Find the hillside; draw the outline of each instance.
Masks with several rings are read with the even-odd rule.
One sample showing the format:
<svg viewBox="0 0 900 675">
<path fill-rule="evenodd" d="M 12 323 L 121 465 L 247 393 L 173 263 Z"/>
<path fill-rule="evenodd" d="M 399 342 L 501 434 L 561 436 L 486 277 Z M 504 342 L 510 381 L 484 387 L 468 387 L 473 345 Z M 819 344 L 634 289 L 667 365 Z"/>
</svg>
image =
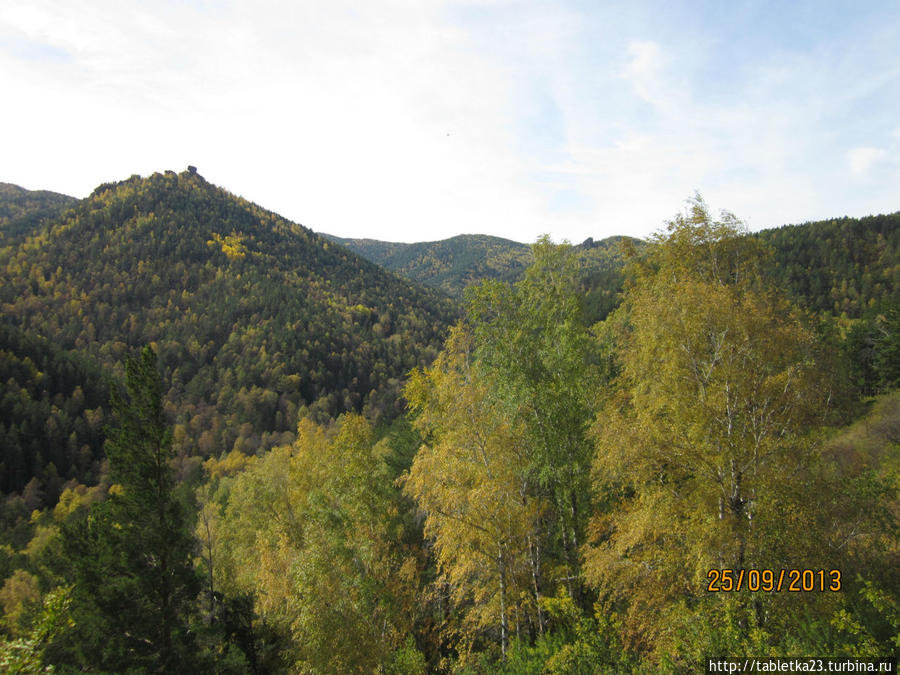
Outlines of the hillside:
<svg viewBox="0 0 900 675">
<path fill-rule="evenodd" d="M 0 401 L 0 436 L 5 447 L 3 491 L 21 491 L 35 475 L 41 478 L 40 490 L 52 499 L 63 479 L 74 477 L 93 482 L 99 474 L 106 405 L 98 373 L 115 380 L 125 354 L 147 341 L 156 344 L 169 388 L 166 403 L 181 454 L 205 456 L 234 448 L 254 451 L 289 439 L 303 410 L 320 420 L 349 409 L 393 416 L 401 412 L 398 384 L 411 367 L 428 363 L 438 348 L 445 328 L 458 311 L 451 301 L 403 281 L 344 249 L 343 245 L 383 267 L 461 300 L 464 288 L 483 279 L 516 281 L 532 259 L 529 245 L 484 235 L 462 235 L 443 241 L 406 244 L 321 236 L 207 183 L 194 169 L 177 175 L 171 172 L 101 186 L 82 202 L 56 193 L 0 184 L 0 302 L 2 333 L 0 361 L 5 389 Z M 756 234 L 775 250 L 769 275 L 809 310 L 868 320 L 857 332 L 861 360 L 878 330 L 877 315 L 900 294 L 900 213 L 859 219 L 844 218 L 767 230 Z M 601 320 L 616 306 L 622 287 L 622 237 L 589 240 L 574 247 L 582 268 L 581 289 L 589 322 Z"/>
<path fill-rule="evenodd" d="M 899 213 L 859 218 L 840 218 L 772 228 L 754 234 L 772 247 L 774 254 L 770 275 L 778 285 L 787 289 L 795 301 L 811 310 L 858 318 L 900 294 L 900 217 Z M 452 297 L 461 298 L 465 287 L 486 278 L 510 282 L 519 279 L 531 260 L 530 248 L 524 244 L 500 238 L 481 235 L 460 235 L 446 240 L 408 244 L 367 239 L 344 239 L 330 235 L 322 235 L 345 246 L 375 263 L 415 281 L 443 291 Z M 621 288 L 622 241 L 638 242 L 628 237 L 611 237 L 597 242 L 589 239 L 575 247 L 583 265 L 589 314 L 601 319 L 611 309 Z"/>
<path fill-rule="evenodd" d="M 486 235 L 461 235 L 444 240 L 409 244 L 368 239 L 346 239 L 324 234 L 329 239 L 345 246 L 360 255 L 400 275 L 427 286 L 438 289 L 456 299 L 462 299 L 465 288 L 486 279 L 510 282 L 520 280 L 532 259 L 530 246 L 519 242 Z M 584 289 L 587 296 L 588 313 L 597 320 L 602 319 L 614 305 L 616 296 L 621 289 L 621 276 L 622 254 L 620 245 L 624 240 L 638 241 L 627 237 L 612 237 L 596 242 L 592 238 L 575 246 L 584 274 Z"/>
<path fill-rule="evenodd" d="M 775 264 L 772 274 L 778 285 L 788 289 L 791 295 L 809 309 L 857 318 L 900 297 L 900 212 L 853 219 L 846 217 L 764 230 L 757 235 L 773 247 Z"/>
<path fill-rule="evenodd" d="M 119 377 L 123 357 L 145 342 L 155 344 L 168 388 L 165 405 L 175 425 L 176 446 L 182 455 L 207 455 L 235 448 L 252 451 L 291 439 L 301 410 L 307 409 L 315 419 L 353 409 L 374 416 L 399 413 L 398 382 L 411 368 L 431 362 L 456 311 L 448 300 L 399 278 L 302 227 L 209 184 L 193 169 L 105 184 L 20 244 L 0 248 L 0 306 L 3 323 L 16 334 L 15 345 L 39 335 L 57 350 L 69 350 Z M 12 354 L 11 361 L 22 361 L 26 354 Z M 15 473 L 27 480 L 28 470 Z"/>
<path fill-rule="evenodd" d="M 67 208 L 75 204 L 79 200 L 69 196 L 49 191 L 32 191 L 12 184 L 0 182 L 0 246 L 10 243 L 14 240 L 31 233 L 39 226 L 57 217 Z"/>
<path fill-rule="evenodd" d="M 33 333 L 29 334 L 0 322 L 0 380 L 3 384 L 0 406 L 0 494 L 22 492 L 28 512 L 44 503 L 55 503 L 65 479 L 76 476 L 84 483 L 96 483 L 100 477 L 100 450 L 104 438 L 103 427 L 108 421 L 109 381 L 98 367 L 76 353 L 64 350 Z"/>
<path fill-rule="evenodd" d="M 528 249 L 525 273 L 495 261 L 504 242 L 468 236 L 421 246 L 366 244 L 435 278 L 479 270 L 490 279 L 519 278 L 467 292 L 463 310 L 442 293 L 402 279 L 302 227 L 211 185 L 190 169 L 109 184 L 0 250 L 0 655 L 7 671 L 204 672 L 615 672 L 702 671 L 714 653 L 890 654 L 896 645 L 900 594 L 897 483 L 900 358 L 896 216 L 811 223 L 748 236 L 734 221 L 715 221 L 699 198 L 651 243 L 610 240 L 558 246 L 544 237 Z M 790 291 L 809 313 L 785 300 Z"/>
<path fill-rule="evenodd" d="M 344 239 L 327 235 L 323 235 L 383 267 L 412 280 L 440 290 L 453 297 L 461 298 L 464 287 L 483 279 L 489 278 L 505 281 L 514 281 L 522 274 L 530 261 L 530 246 L 502 238 L 483 235 L 460 235 L 445 240 L 407 244 L 366 239 Z"/>
</svg>

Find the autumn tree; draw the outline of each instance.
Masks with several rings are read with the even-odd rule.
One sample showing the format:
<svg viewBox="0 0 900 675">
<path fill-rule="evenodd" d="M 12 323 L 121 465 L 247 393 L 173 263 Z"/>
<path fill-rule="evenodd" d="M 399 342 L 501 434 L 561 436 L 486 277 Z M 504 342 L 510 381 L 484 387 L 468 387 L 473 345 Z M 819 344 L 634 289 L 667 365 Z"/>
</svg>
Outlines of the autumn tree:
<svg viewBox="0 0 900 675">
<path fill-rule="evenodd" d="M 224 593 L 232 595 L 247 594 L 255 598 L 255 612 L 293 641 L 289 656 L 300 672 L 371 672 L 390 665 L 395 651 L 401 648 L 415 620 L 419 565 L 418 557 L 405 540 L 402 498 L 394 484 L 396 475 L 391 466 L 392 449 L 386 440 L 378 441 L 368 423 L 358 415 L 347 415 L 324 427 L 306 419 L 298 425 L 298 438 L 292 445 L 276 448 L 234 477 L 212 553 L 218 562 L 211 572 Z"/>
<path fill-rule="evenodd" d="M 709 569 L 804 567 L 823 560 L 814 540 L 805 536 L 808 491 L 798 489 L 818 450 L 813 430 L 822 422 L 829 392 L 827 378 L 816 368 L 814 335 L 778 293 L 765 287 L 760 271 L 767 251 L 756 240 L 744 236 L 740 222 L 727 212 L 715 220 L 697 197 L 686 214 L 679 215 L 654 239 L 645 256 L 633 261 L 623 306 L 608 323 L 617 330 L 619 378 L 593 428 L 598 448 L 594 468 L 598 501 L 613 504 L 591 519 L 593 543 L 586 553 L 588 578 L 594 585 L 618 595 L 626 605 L 631 646 L 649 648 L 667 644 L 676 625 L 691 615 L 686 608 L 710 597 L 705 592 Z M 767 622 L 766 598 L 758 595 L 737 608 L 739 629 L 746 632 Z"/>
<path fill-rule="evenodd" d="M 489 281 L 469 292 L 467 317 L 474 339 L 473 353 L 478 371 L 487 375 L 492 382 L 490 395 L 509 420 L 523 431 L 521 467 L 525 470 L 527 491 L 549 502 L 545 531 L 553 534 L 541 542 L 543 556 L 563 562 L 564 567 L 556 577 L 564 580 L 571 596 L 581 599 L 580 547 L 584 542 L 584 530 L 590 507 L 588 477 L 593 449 L 586 432 L 594 413 L 595 392 L 600 383 L 596 360 L 596 349 L 583 315 L 579 262 L 571 245 L 554 245 L 545 236 L 532 245 L 533 261 L 523 280 L 512 286 Z"/>
<path fill-rule="evenodd" d="M 416 427 L 426 440 L 415 457 L 406 482 L 406 492 L 414 498 L 425 515 L 425 536 L 432 540 L 440 576 L 436 584 L 448 588 L 450 601 L 460 616 L 459 622 L 447 621 L 444 629 L 463 657 L 474 646 L 483 645 L 485 636 L 493 636 L 505 657 L 512 632 L 542 630 L 539 582 L 541 573 L 535 555 L 538 524 L 546 504 L 529 491 L 527 464 L 521 428 L 512 423 L 490 393 L 495 383 L 473 369 L 472 337 L 461 324 L 453 329 L 445 347 L 433 365 L 423 371 L 414 371 L 405 389 Z"/>
</svg>

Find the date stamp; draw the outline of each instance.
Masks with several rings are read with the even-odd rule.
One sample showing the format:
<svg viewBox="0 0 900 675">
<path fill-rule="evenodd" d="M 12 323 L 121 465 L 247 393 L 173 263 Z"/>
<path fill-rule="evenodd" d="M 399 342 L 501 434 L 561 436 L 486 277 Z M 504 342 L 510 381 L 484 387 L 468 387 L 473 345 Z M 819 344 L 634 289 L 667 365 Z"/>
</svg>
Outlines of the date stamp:
<svg viewBox="0 0 900 675">
<path fill-rule="evenodd" d="M 707 575 L 708 581 L 707 592 L 739 592 L 743 590 L 771 592 L 837 592 L 841 591 L 841 570 L 807 569 L 710 569 Z"/>
</svg>

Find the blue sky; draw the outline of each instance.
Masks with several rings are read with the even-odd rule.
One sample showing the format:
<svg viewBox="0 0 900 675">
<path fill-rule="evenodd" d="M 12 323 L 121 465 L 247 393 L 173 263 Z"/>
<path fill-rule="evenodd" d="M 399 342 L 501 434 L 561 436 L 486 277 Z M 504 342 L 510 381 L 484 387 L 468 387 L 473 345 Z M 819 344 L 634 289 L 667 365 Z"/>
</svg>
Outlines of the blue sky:
<svg viewBox="0 0 900 675">
<path fill-rule="evenodd" d="M 6 136 L 0 156 L 0 180 L 84 197 L 99 183 L 193 164 L 209 180 L 320 232 L 403 241 L 439 239 L 466 232 L 488 233 L 528 242 L 545 232 L 575 242 L 617 234 L 644 236 L 661 227 L 698 190 L 712 207 L 733 211 L 753 229 L 844 215 L 900 211 L 900 6 L 895 2 L 681 2 L 638 3 L 399 0 L 164 2 L 5 0 L 0 7 L 0 119 Z"/>
</svg>

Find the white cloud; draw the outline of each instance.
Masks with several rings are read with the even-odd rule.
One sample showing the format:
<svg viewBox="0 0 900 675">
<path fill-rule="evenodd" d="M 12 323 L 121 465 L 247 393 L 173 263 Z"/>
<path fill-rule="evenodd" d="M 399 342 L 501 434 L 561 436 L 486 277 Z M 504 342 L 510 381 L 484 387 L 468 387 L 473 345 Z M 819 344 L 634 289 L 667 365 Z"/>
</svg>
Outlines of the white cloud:
<svg viewBox="0 0 900 675">
<path fill-rule="evenodd" d="M 869 172 L 874 166 L 887 156 L 887 152 L 884 149 L 871 147 L 858 147 L 850 149 L 847 154 L 848 162 L 851 172 L 858 176 L 862 176 Z"/>
<path fill-rule="evenodd" d="M 853 33 L 804 50 L 744 51 L 713 40 L 717 25 L 667 26 L 664 18 L 648 20 L 655 10 L 628 12 L 529 0 L 480 1 L 340 0 L 121 3 L 110 0 L 6 0 L 0 7 L 0 88 L 11 105 L 0 107 L 0 123 L 9 130 L 0 159 L 0 180 L 84 196 L 99 182 L 194 164 L 212 181 L 313 228 L 343 235 L 419 241 L 479 230 L 528 241 L 545 231 L 576 241 L 618 233 L 646 234 L 672 215 L 695 189 L 759 227 L 834 215 L 899 209 L 888 178 L 889 159 L 877 152 L 897 125 L 872 119 L 878 110 L 897 110 L 893 89 L 897 31 L 889 24 L 865 43 L 870 52 L 842 48 L 858 38 Z M 857 179 L 852 191 L 844 181 L 847 163 Z"/>
<path fill-rule="evenodd" d="M 635 91 L 641 98 L 654 105 L 660 106 L 665 103 L 663 91 L 665 84 L 660 78 L 663 67 L 663 60 L 660 45 L 653 41 L 644 40 L 629 42 L 628 49 L 629 60 L 623 71 L 622 76 L 632 85 Z"/>
</svg>

